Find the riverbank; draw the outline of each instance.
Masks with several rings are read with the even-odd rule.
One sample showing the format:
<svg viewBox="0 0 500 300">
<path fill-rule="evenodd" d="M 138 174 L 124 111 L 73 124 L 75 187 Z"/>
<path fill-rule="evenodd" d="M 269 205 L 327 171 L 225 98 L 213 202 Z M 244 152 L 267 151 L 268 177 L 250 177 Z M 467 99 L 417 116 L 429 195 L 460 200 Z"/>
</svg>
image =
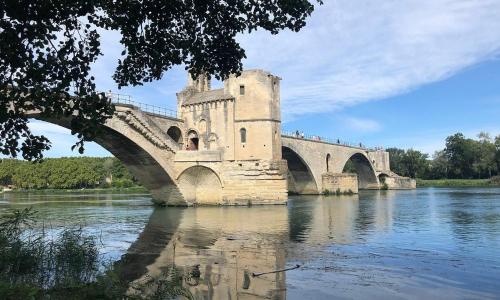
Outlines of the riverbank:
<svg viewBox="0 0 500 300">
<path fill-rule="evenodd" d="M 125 192 L 129 193 L 134 192 L 141 192 L 147 193 L 148 191 L 147 189 L 141 186 L 133 186 L 135 187 L 117 188 L 119 187 L 99 188 L 94 188 L 72 189 L 14 189 L 4 190 L 0 191 L 0 192 L 17 193 L 27 193 L 27 192 L 31 193 L 35 192 L 36 193 L 76 193 L 101 192 L 112 193 L 121 192 Z"/>
<path fill-rule="evenodd" d="M 439 179 L 431 180 L 417 179 L 417 187 L 500 187 L 500 178 L 492 178 L 490 179 Z"/>
</svg>

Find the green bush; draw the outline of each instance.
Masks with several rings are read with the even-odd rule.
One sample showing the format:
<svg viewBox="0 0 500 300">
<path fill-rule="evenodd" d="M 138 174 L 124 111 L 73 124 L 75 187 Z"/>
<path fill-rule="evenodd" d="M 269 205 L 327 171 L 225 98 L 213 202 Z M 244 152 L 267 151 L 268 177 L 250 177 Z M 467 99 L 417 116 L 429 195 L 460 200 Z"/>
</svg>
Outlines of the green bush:
<svg viewBox="0 0 500 300">
<path fill-rule="evenodd" d="M 127 178 L 120 178 L 113 180 L 113 181 L 111 186 L 117 188 L 127 188 L 131 187 L 135 185 L 133 181 Z"/>
<path fill-rule="evenodd" d="M 121 162 L 115 158 L 73 157 L 65 157 L 61 158 L 52 158 L 46 159 L 39 163 L 34 163 L 26 161 L 13 159 L 4 159 L 0 160 L 0 185 L 6 186 L 11 185 L 21 189 L 80 189 L 85 188 L 108 187 L 126 188 L 138 185 L 136 181 Z M 106 183 L 108 179 L 111 183 Z"/>
<path fill-rule="evenodd" d="M 443 179 L 429 180 L 417 179 L 417 187 L 475 187 L 490 186 L 490 180 L 486 179 Z"/>
<path fill-rule="evenodd" d="M 36 213 L 31 208 L 12 212 L 1 217 L 0 226 L 0 299 L 25 299 L 42 298 L 47 290 L 64 288 L 79 285 L 94 280 L 99 272 L 99 252 L 97 246 L 97 241 L 95 237 L 84 234 L 81 228 L 69 228 L 54 236 L 49 236 L 46 231 L 34 227 L 36 220 Z"/>
<path fill-rule="evenodd" d="M 78 284 L 91 281 L 97 275 L 99 259 L 96 237 L 84 234 L 81 228 L 64 229 L 61 233 L 54 237 L 49 236 L 44 230 L 34 228 L 36 213 L 31 208 L 20 211 L 15 211 L 2 217 L 0 224 L 0 281 L 5 284 L 17 285 L 30 285 L 40 288 L 48 288 Z"/>
<path fill-rule="evenodd" d="M 109 263 L 100 269 L 103 265 L 97 244 L 97 237 L 84 233 L 82 228 L 65 229 L 53 237 L 49 236 L 45 231 L 36 229 L 36 212 L 30 208 L 19 211 L 15 211 L 0 217 L 0 299 L 12 300 L 33 299 L 75 299 L 124 299 L 128 300 L 145 299 L 142 295 L 126 295 L 130 285 L 120 274 L 124 262 Z M 189 299 L 193 298 L 190 292 L 182 286 L 183 280 L 194 280 L 187 277 L 174 266 L 165 269 L 165 274 L 144 285 L 137 286 L 139 290 L 153 291 L 150 299 L 176 299 L 181 295 Z"/>
</svg>

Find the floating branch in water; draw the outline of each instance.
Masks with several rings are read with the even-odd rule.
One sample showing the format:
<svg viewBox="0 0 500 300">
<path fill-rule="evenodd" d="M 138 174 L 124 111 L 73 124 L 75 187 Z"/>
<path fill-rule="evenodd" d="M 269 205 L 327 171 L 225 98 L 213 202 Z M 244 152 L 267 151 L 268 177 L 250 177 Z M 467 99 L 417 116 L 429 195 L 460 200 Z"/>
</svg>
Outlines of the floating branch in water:
<svg viewBox="0 0 500 300">
<path fill-rule="evenodd" d="M 273 271 L 257 273 L 252 273 L 253 278 L 254 277 L 257 277 L 262 275 L 276 273 L 283 272 L 296 269 L 300 267 L 301 266 L 297 264 L 296 266 L 288 268 Z"/>
</svg>

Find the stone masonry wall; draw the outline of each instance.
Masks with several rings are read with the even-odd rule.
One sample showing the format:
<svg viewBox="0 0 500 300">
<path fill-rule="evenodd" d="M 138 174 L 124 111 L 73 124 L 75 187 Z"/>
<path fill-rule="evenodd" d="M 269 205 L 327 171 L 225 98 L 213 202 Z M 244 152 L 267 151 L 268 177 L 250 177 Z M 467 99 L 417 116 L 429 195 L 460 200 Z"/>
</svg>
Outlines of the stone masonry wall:
<svg viewBox="0 0 500 300">
<path fill-rule="evenodd" d="M 341 193 L 358 193 L 358 179 L 356 174 L 352 173 L 333 173 L 330 172 L 322 174 L 322 180 L 323 192 L 329 191 L 329 193 L 334 193 L 338 191 Z"/>
<path fill-rule="evenodd" d="M 411 178 L 405 177 L 388 177 L 386 178 L 385 179 L 385 184 L 386 182 L 388 188 L 391 189 L 415 189 L 416 187 L 416 180 Z"/>
<path fill-rule="evenodd" d="M 223 163 L 222 171 L 224 184 L 224 188 L 222 196 L 222 204 L 227 205 L 243 205 L 266 204 L 286 204 L 287 200 L 287 188 L 286 171 L 286 160 L 273 161 L 259 160 L 257 161 L 241 161 L 227 162 Z"/>
<path fill-rule="evenodd" d="M 175 166 L 179 175 L 176 181 L 186 201 L 186 205 L 243 205 L 266 204 L 286 204 L 287 200 L 287 189 L 286 172 L 287 166 L 286 161 L 282 160 L 276 161 L 260 160 L 250 161 L 183 161 L 176 158 Z"/>
</svg>

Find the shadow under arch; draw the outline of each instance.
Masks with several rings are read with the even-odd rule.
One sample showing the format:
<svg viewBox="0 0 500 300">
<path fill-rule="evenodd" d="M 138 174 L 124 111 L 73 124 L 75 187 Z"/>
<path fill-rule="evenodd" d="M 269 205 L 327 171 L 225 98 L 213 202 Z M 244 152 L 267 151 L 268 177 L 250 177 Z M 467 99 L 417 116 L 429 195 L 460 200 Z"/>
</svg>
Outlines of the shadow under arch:
<svg viewBox="0 0 500 300">
<path fill-rule="evenodd" d="M 222 202 L 222 182 L 216 172 L 210 168 L 205 166 L 201 166 L 193 166 L 186 169 L 178 176 L 177 180 L 180 190 L 183 191 L 183 195 L 186 202 L 192 204 L 217 204 Z"/>
<path fill-rule="evenodd" d="M 286 160 L 288 164 L 288 191 L 292 193 L 301 194 L 318 194 L 318 189 L 317 184 L 311 171 L 309 167 L 301 157 L 300 155 L 290 148 L 283 146 L 282 149 L 282 158 Z"/>
<path fill-rule="evenodd" d="M 100 145 L 122 162 L 131 173 L 142 185 L 148 189 L 152 196 L 155 203 L 163 205 L 170 199 L 182 199 L 181 194 L 175 182 L 155 158 L 148 152 L 126 136 L 119 132 L 107 126 L 100 126 L 101 133 L 92 140 Z M 71 128 L 69 118 L 54 119 L 44 118 L 34 114 L 29 116 L 31 118 L 57 125 L 69 129 Z"/>
<path fill-rule="evenodd" d="M 358 176 L 358 183 L 359 189 L 378 189 L 379 182 L 375 172 L 375 170 L 367 157 L 361 153 L 355 153 L 349 157 L 344 164 L 342 173 L 351 172 L 355 172 Z M 354 170 L 349 170 L 349 161 Z"/>
</svg>

